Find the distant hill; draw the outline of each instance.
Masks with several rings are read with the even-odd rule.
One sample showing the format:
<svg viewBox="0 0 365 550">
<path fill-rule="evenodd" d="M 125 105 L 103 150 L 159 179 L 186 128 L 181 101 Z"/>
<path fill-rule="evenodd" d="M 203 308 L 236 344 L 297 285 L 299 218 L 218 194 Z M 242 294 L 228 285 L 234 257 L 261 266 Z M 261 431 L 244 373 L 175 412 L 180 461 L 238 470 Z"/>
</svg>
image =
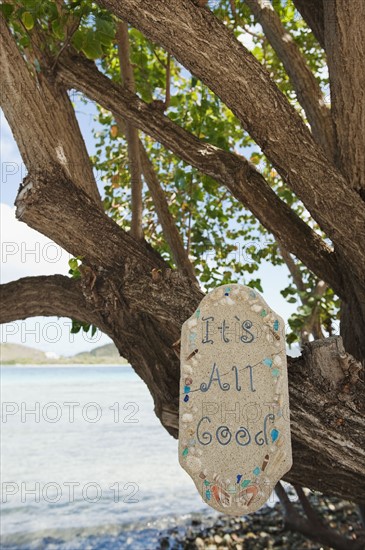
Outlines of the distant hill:
<svg viewBox="0 0 365 550">
<path fill-rule="evenodd" d="M 27 363 L 43 363 L 48 361 L 46 354 L 42 351 L 24 345 L 16 344 L 10 344 L 0 344 L 0 359 L 2 363 L 12 363 L 16 362 Z"/>
<path fill-rule="evenodd" d="M 112 344 L 106 344 L 102 346 L 98 347 L 94 349 L 89 352 L 82 352 L 77 354 L 72 357 L 74 363 L 75 362 L 79 361 L 83 363 L 88 362 L 92 363 L 94 362 L 98 363 L 101 359 L 104 363 L 107 358 L 109 362 L 122 363 L 128 363 L 124 358 L 120 357 L 119 353 L 115 345 L 111 343 Z"/>
<path fill-rule="evenodd" d="M 70 357 L 55 357 L 55 354 L 50 354 L 34 348 L 18 344 L 0 343 L 0 362 L 3 364 L 89 364 L 127 364 L 127 361 L 119 355 L 118 351 L 114 344 L 107 344 L 96 348 L 88 352 L 82 352 Z"/>
</svg>

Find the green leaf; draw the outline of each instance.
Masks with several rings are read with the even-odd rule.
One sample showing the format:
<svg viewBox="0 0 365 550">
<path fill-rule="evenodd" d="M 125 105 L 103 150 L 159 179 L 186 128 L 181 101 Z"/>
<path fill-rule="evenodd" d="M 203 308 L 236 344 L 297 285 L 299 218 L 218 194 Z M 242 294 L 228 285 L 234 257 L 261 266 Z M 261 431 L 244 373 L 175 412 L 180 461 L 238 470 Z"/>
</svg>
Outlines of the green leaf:
<svg viewBox="0 0 365 550">
<path fill-rule="evenodd" d="M 58 39 L 63 40 L 64 40 L 65 36 L 64 28 L 62 27 L 59 19 L 57 19 L 51 22 L 53 23 L 51 24 L 53 32 Z"/>
<path fill-rule="evenodd" d="M 101 57 L 103 53 L 101 44 L 100 39 L 97 35 L 92 29 L 88 29 L 84 37 L 82 48 L 81 48 L 84 53 L 86 57 L 92 60 L 95 60 Z"/>
<path fill-rule="evenodd" d="M 24 25 L 27 30 L 31 30 L 34 26 L 34 21 L 33 17 L 31 13 L 26 11 L 22 14 L 21 19 Z"/>
<path fill-rule="evenodd" d="M 78 334 L 76 333 L 80 332 L 82 325 L 78 321 L 72 320 L 72 326 L 70 332 L 73 334 Z"/>
<path fill-rule="evenodd" d="M 30 44 L 30 40 L 28 35 L 25 35 L 20 38 L 19 43 L 23 48 L 29 47 Z"/>
<path fill-rule="evenodd" d="M 289 333 L 286 338 L 286 340 L 289 346 L 293 343 L 298 341 L 299 340 L 297 335 L 294 333 Z"/>
<path fill-rule="evenodd" d="M 79 29 L 74 33 L 72 40 L 72 43 L 75 48 L 77 51 L 81 51 L 83 46 L 84 40 L 84 36 L 85 34 L 83 30 Z"/>
<path fill-rule="evenodd" d="M 70 268 L 74 270 L 78 268 L 78 262 L 76 258 L 71 258 L 68 263 Z"/>
<path fill-rule="evenodd" d="M 4 4 L 0 4 L 0 10 L 4 16 L 6 20 L 9 20 L 14 10 L 14 6 L 10 4 L 6 3 L 2 3 Z"/>
<path fill-rule="evenodd" d="M 113 40 L 115 35 L 115 28 L 113 22 L 105 19 L 101 17 L 95 16 L 96 29 L 96 33 L 98 39 L 102 45 L 109 46 Z"/>
</svg>

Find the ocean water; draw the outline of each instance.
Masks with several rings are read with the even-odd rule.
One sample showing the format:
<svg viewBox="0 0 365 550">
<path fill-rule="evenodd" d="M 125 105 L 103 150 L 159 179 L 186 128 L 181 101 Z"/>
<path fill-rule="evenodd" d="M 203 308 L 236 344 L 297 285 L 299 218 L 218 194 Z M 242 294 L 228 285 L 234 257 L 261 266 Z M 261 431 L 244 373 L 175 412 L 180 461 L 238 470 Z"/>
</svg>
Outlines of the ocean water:
<svg viewBox="0 0 365 550">
<path fill-rule="evenodd" d="M 202 502 L 191 479 L 178 464 L 177 443 L 161 426 L 154 414 L 152 399 L 145 385 L 129 366 L 88 366 L 76 367 L 51 365 L 47 366 L 1 366 L 1 455 L 2 549 L 68 549 L 157 549 L 161 534 L 181 532 L 195 517 L 209 523 L 217 515 Z"/>
</svg>

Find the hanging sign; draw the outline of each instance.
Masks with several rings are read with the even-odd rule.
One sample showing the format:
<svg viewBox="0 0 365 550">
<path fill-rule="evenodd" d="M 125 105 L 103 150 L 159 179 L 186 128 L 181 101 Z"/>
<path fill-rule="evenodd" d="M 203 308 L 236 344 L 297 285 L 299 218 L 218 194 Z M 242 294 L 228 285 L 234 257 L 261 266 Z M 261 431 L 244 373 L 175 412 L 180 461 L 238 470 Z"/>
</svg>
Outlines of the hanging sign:
<svg viewBox="0 0 365 550">
<path fill-rule="evenodd" d="M 183 325 L 181 340 L 181 367 L 179 421 L 179 458 L 181 466 L 188 472 L 205 502 L 217 510 L 229 514 L 240 515 L 257 510 L 267 501 L 276 483 L 292 466 L 287 371 L 284 326 L 283 321 L 266 303 L 257 291 L 237 283 L 217 288 L 204 297 L 197 310 Z"/>
</svg>

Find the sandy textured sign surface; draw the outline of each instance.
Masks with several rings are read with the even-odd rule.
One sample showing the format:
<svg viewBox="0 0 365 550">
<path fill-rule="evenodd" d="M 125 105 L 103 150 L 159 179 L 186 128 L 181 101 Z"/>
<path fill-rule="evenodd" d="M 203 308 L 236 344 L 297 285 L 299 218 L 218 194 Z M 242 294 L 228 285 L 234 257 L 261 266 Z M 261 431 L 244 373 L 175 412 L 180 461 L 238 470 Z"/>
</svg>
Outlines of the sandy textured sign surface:
<svg viewBox="0 0 365 550">
<path fill-rule="evenodd" d="M 257 292 L 243 285 L 233 284 L 216 288 L 205 297 L 191 318 L 185 322 L 182 329 L 181 348 L 180 412 L 179 425 L 179 462 L 193 479 L 198 490 L 207 504 L 224 513 L 239 515 L 255 511 L 265 503 L 278 480 L 290 469 L 292 465 L 284 326 L 283 320 L 271 309 Z"/>
</svg>

